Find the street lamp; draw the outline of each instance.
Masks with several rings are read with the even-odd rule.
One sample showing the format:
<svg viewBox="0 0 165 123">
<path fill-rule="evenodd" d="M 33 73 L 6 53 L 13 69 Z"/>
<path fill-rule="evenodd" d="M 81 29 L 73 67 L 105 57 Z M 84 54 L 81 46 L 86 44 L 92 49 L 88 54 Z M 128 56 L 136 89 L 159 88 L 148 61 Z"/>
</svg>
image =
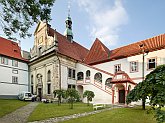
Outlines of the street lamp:
<svg viewBox="0 0 165 123">
<path fill-rule="evenodd" d="M 147 50 L 146 52 L 144 49 L 145 44 L 144 46 L 144 44 L 140 44 L 139 46 L 141 50 L 143 55 L 142 62 L 142 81 L 144 81 L 144 60 L 146 59 L 144 59 L 147 54 L 148 56 L 149 51 Z M 142 106 L 145 111 L 145 97 L 143 97 L 142 100 Z"/>
</svg>

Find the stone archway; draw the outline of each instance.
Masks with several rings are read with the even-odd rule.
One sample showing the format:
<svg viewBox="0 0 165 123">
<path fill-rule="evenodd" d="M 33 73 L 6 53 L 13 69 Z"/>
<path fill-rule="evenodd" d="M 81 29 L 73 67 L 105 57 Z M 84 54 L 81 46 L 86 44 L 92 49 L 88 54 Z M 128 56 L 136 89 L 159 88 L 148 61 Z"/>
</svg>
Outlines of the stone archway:
<svg viewBox="0 0 165 123">
<path fill-rule="evenodd" d="M 41 101 L 43 94 L 43 88 L 42 75 L 41 74 L 37 74 L 36 78 L 37 76 L 37 83 L 36 90 L 38 98 L 38 101 Z"/>
<path fill-rule="evenodd" d="M 116 84 L 113 89 L 113 92 L 112 97 L 113 95 L 112 99 L 112 103 L 125 103 L 125 97 L 126 99 L 125 91 L 126 93 L 125 86 L 122 84 Z M 115 100 L 114 97 L 117 97 Z"/>
</svg>

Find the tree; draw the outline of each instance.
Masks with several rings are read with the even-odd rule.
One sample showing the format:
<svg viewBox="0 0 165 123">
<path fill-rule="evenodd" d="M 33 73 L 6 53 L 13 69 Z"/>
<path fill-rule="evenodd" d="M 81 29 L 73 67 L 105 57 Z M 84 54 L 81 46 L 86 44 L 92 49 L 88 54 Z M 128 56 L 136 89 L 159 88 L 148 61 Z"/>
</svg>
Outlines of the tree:
<svg viewBox="0 0 165 123">
<path fill-rule="evenodd" d="M 80 98 L 78 91 L 74 89 L 68 89 L 66 92 L 66 96 L 68 99 L 69 104 L 70 102 L 70 108 L 73 109 L 73 105 L 74 101 L 75 101 Z"/>
<path fill-rule="evenodd" d="M 64 90 L 56 90 L 52 93 L 54 93 L 54 96 L 58 98 L 58 105 L 62 104 L 61 103 L 62 98 L 65 98 L 66 94 L 66 91 Z"/>
<path fill-rule="evenodd" d="M 92 97 L 93 99 L 95 95 L 93 91 L 86 90 L 83 95 L 84 98 L 87 97 L 87 104 L 89 107 L 89 102 L 92 101 Z"/>
<path fill-rule="evenodd" d="M 155 115 L 158 122 L 161 123 L 164 121 L 165 121 L 165 114 L 161 109 L 165 104 L 165 65 L 160 65 L 154 70 L 146 76 L 145 80 L 137 85 L 127 96 L 126 102 L 129 103 L 133 101 L 137 101 L 141 99 L 143 97 L 147 98 L 147 95 L 150 101 L 149 104 L 151 105 L 154 110 L 156 114 L 157 115 Z"/>
<path fill-rule="evenodd" d="M 51 19 L 50 15 L 51 13 L 51 7 L 52 7 L 55 0 L 0 0 L 0 10 L 1 8 L 0 17 L 0 25 L 2 28 L 2 29 L 6 35 L 9 39 L 15 39 L 15 38 L 11 36 L 14 34 L 19 34 L 20 37 L 23 38 L 31 36 L 31 35 L 28 31 L 29 28 L 32 27 L 33 24 L 38 22 L 39 20 L 43 20 L 50 21 Z"/>
</svg>

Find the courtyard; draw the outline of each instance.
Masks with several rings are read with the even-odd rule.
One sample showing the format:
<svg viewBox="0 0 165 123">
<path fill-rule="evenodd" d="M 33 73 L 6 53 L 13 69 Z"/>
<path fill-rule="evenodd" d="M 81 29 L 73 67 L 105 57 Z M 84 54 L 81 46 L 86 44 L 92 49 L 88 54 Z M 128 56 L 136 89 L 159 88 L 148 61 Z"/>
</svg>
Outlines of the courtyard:
<svg viewBox="0 0 165 123">
<path fill-rule="evenodd" d="M 142 110 L 140 106 L 135 107 L 131 108 L 117 107 L 110 107 L 110 106 L 104 109 L 97 110 L 93 110 L 93 105 L 87 106 L 87 104 L 81 103 L 74 103 L 74 108 L 72 109 L 69 108 L 69 104 L 65 103 L 58 106 L 59 105 L 55 103 L 51 103 L 31 102 L 27 102 L 16 100 L 5 100 L 1 99 L 0 102 L 1 105 L 0 110 L 0 122 L 4 118 L 2 117 L 11 116 L 10 113 L 19 110 L 19 114 L 22 111 L 19 109 L 27 109 L 24 107 L 31 105 L 36 105 L 31 113 L 27 114 L 26 121 L 25 119 L 19 122 L 29 122 L 40 123 L 44 122 L 45 123 L 49 122 L 53 123 L 57 122 L 70 123 L 78 123 L 76 122 L 83 123 L 98 123 L 102 122 L 107 123 L 111 122 L 112 123 L 139 123 L 156 123 L 156 121 L 154 117 L 154 115 L 151 111 L 148 115 L 147 110 Z M 23 112 L 20 116 L 24 116 Z M 30 106 L 28 108 L 31 110 Z M 7 119 L 10 120 L 11 118 Z M 148 106 L 147 109 L 149 108 Z"/>
</svg>

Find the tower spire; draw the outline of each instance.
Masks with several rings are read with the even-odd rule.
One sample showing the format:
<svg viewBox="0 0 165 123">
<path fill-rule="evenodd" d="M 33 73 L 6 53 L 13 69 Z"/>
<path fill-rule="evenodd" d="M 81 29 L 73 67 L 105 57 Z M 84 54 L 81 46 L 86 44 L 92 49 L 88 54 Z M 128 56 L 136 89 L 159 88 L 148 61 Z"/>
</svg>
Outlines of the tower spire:
<svg viewBox="0 0 165 123">
<path fill-rule="evenodd" d="M 69 4 L 71 4 L 70 0 L 68 0 L 68 17 L 70 17 L 70 11 L 71 5 Z"/>
<path fill-rule="evenodd" d="M 66 20 L 65 19 L 66 27 L 66 28 L 64 32 L 64 36 L 66 36 L 69 41 L 72 42 L 73 38 L 72 27 L 72 21 L 70 15 L 70 7 L 71 9 L 70 4 L 71 4 L 70 0 L 68 2 L 68 16 Z"/>
</svg>

